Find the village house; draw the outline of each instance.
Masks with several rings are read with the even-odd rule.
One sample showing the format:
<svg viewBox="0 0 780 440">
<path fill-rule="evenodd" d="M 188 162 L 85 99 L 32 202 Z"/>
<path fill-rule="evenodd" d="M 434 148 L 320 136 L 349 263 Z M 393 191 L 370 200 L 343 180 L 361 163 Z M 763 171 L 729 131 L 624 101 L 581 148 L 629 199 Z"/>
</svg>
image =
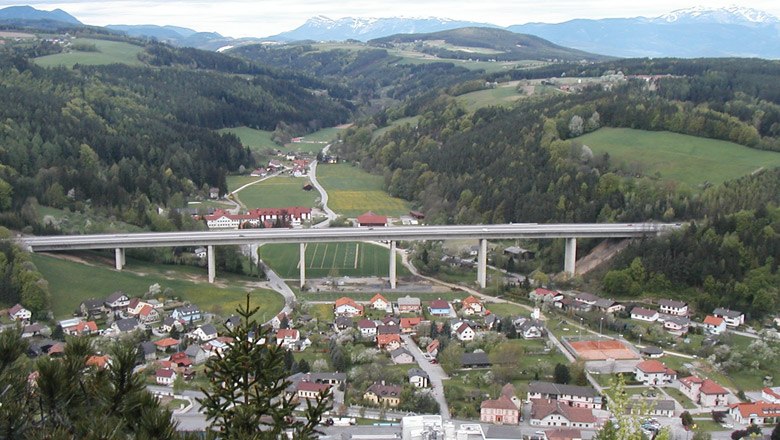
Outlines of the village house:
<svg viewBox="0 0 780 440">
<path fill-rule="evenodd" d="M 466 315 L 482 315 L 485 310 L 483 305 L 480 300 L 471 295 L 462 301 L 462 312 Z"/>
<path fill-rule="evenodd" d="M 636 365 L 634 372 L 635 374 L 635 380 L 642 383 L 647 386 L 652 385 L 662 385 L 669 384 L 677 378 L 677 373 L 673 370 L 669 369 L 666 365 L 659 361 L 655 360 L 646 360 Z"/>
<path fill-rule="evenodd" d="M 422 311 L 421 300 L 418 298 L 407 295 L 407 296 L 399 298 L 397 301 L 399 313 L 421 313 Z"/>
<path fill-rule="evenodd" d="M 306 381 L 301 381 L 297 383 L 296 390 L 296 397 L 299 401 L 302 399 L 317 399 L 321 395 L 327 392 L 331 387 L 331 385 L 323 383 L 310 382 Z"/>
<path fill-rule="evenodd" d="M 81 336 L 93 334 L 98 334 L 98 328 L 95 321 L 79 321 L 74 325 L 63 328 L 63 332 L 68 335 L 73 336 Z"/>
<path fill-rule="evenodd" d="M 31 311 L 25 308 L 21 304 L 16 304 L 8 310 L 9 318 L 14 321 L 29 322 L 32 316 Z"/>
<path fill-rule="evenodd" d="M 456 338 L 461 341 L 470 341 L 474 340 L 476 333 L 467 323 L 463 322 L 458 327 L 455 331 Z"/>
<path fill-rule="evenodd" d="M 127 318 L 125 319 L 121 319 L 113 322 L 111 328 L 114 333 L 126 333 L 131 332 L 142 327 L 135 318 Z"/>
<path fill-rule="evenodd" d="M 594 429 L 597 425 L 597 419 L 595 418 L 591 409 L 575 407 L 567 405 L 559 401 L 544 399 L 531 399 L 531 409 L 530 424 L 533 426 L 560 426 L 589 429 Z"/>
<path fill-rule="evenodd" d="M 157 348 L 153 342 L 149 341 L 144 341 L 139 344 L 139 352 L 143 357 L 144 361 L 147 362 L 155 361 L 157 358 Z"/>
<path fill-rule="evenodd" d="M 678 316 L 688 316 L 688 306 L 685 302 L 668 299 L 663 299 L 658 301 L 659 309 L 660 312 L 666 314 Z"/>
<path fill-rule="evenodd" d="M 391 307 L 391 303 L 384 297 L 378 293 L 370 300 L 370 304 L 373 309 L 379 310 L 383 310 L 388 311 Z"/>
<path fill-rule="evenodd" d="M 645 357 L 653 359 L 662 357 L 664 355 L 664 351 L 661 348 L 648 345 L 640 349 L 640 354 Z"/>
<path fill-rule="evenodd" d="M 510 246 L 504 249 L 503 253 L 510 256 L 510 258 L 521 261 L 528 261 L 534 259 L 535 255 L 533 251 L 517 246 Z"/>
<path fill-rule="evenodd" d="M 408 364 L 415 363 L 415 359 L 409 351 L 404 348 L 399 348 L 390 352 L 391 360 L 396 364 Z"/>
<path fill-rule="evenodd" d="M 89 367 L 94 367 L 97 369 L 107 369 L 111 364 L 111 359 L 109 355 L 91 355 L 86 359 L 85 365 Z"/>
<path fill-rule="evenodd" d="M 164 352 L 171 349 L 178 349 L 180 341 L 176 339 L 168 337 L 169 338 L 164 338 L 154 342 L 154 344 L 158 350 Z"/>
<path fill-rule="evenodd" d="M 503 424 L 508 424 L 515 425 L 519 423 L 520 415 L 517 406 L 506 396 L 503 394 L 496 399 L 486 400 L 481 403 L 480 408 L 480 421 L 484 423 Z"/>
<path fill-rule="evenodd" d="M 39 323 L 32 324 L 23 326 L 21 337 L 24 338 L 30 338 L 36 336 L 40 336 L 44 328 L 48 329 L 49 328 Z"/>
<path fill-rule="evenodd" d="M 427 388 L 429 385 L 429 375 L 424 371 L 420 369 L 416 368 L 412 368 L 407 372 L 407 376 L 411 385 L 417 388 Z"/>
<path fill-rule="evenodd" d="M 107 308 L 114 311 L 126 309 L 127 306 L 129 305 L 130 299 L 124 292 L 120 291 L 116 291 L 107 297 L 104 302 Z"/>
<path fill-rule="evenodd" d="M 359 227 L 382 227 L 387 226 L 388 220 L 386 216 L 376 214 L 370 211 L 361 215 L 356 218 L 358 228 Z"/>
<path fill-rule="evenodd" d="M 690 319 L 686 317 L 682 316 L 671 316 L 664 319 L 663 323 L 663 327 L 670 333 L 679 336 L 687 333 L 690 325 Z"/>
<path fill-rule="evenodd" d="M 208 354 L 199 345 L 195 344 L 191 344 L 186 348 L 185 353 L 189 359 L 193 362 L 194 365 L 199 365 L 205 363 L 208 358 Z"/>
<path fill-rule="evenodd" d="M 602 298 L 596 295 L 592 294 L 588 292 L 577 292 L 574 298 L 575 300 L 586 304 L 590 306 L 594 306 L 598 301 L 602 299 Z"/>
<path fill-rule="evenodd" d="M 492 365 L 487 355 L 487 353 L 483 352 L 474 352 L 472 353 L 466 353 L 462 354 L 461 359 L 461 367 L 465 369 L 488 368 Z"/>
<path fill-rule="evenodd" d="M 702 379 L 696 376 L 691 376 L 679 379 L 680 385 L 680 391 L 688 397 L 694 402 L 699 404 L 703 407 L 716 407 L 728 405 L 728 391 L 717 383 L 709 379 Z"/>
<path fill-rule="evenodd" d="M 776 404 L 780 404 L 780 387 L 766 387 L 762 389 L 762 400 L 767 402 Z"/>
<path fill-rule="evenodd" d="M 545 440 L 583 440 L 582 431 L 578 429 L 566 428 L 559 428 L 555 429 L 548 429 L 544 431 Z"/>
<path fill-rule="evenodd" d="M 184 322 L 175 318 L 171 317 L 165 317 L 159 329 L 163 332 L 170 333 L 174 329 L 181 332 L 184 328 Z"/>
<path fill-rule="evenodd" d="M 142 323 L 147 324 L 158 321 L 160 319 L 160 315 L 157 309 L 150 304 L 146 303 L 141 308 L 137 315 L 137 319 Z"/>
<path fill-rule="evenodd" d="M 394 316 L 386 316 L 381 320 L 382 324 L 382 325 L 389 326 L 399 326 L 400 324 L 400 318 L 398 318 Z"/>
<path fill-rule="evenodd" d="M 728 327 L 737 327 L 744 324 L 745 318 L 744 314 L 738 311 L 721 308 L 716 308 L 713 312 L 714 317 L 719 317 L 723 319 Z"/>
<path fill-rule="evenodd" d="M 399 326 L 402 334 L 416 334 L 418 326 L 422 320 L 420 317 L 411 317 L 409 318 L 400 318 L 400 322 Z"/>
<path fill-rule="evenodd" d="M 433 339 L 426 347 L 426 354 L 428 354 L 432 358 L 436 358 L 438 354 L 440 343 L 437 339 Z"/>
<path fill-rule="evenodd" d="M 334 315 L 339 316 L 344 316 L 353 317 L 362 316 L 364 311 L 364 306 L 356 303 L 354 300 L 348 297 L 341 297 L 335 301 L 334 308 Z"/>
<path fill-rule="evenodd" d="M 79 314 L 84 317 L 88 319 L 93 318 L 97 318 L 101 317 L 106 311 L 103 300 L 97 299 L 87 299 L 89 300 L 82 301 L 79 306 Z"/>
<path fill-rule="evenodd" d="M 560 292 L 546 289 L 542 288 L 536 288 L 529 293 L 529 298 L 533 301 L 552 303 L 562 300 L 565 296 Z"/>
<path fill-rule="evenodd" d="M 580 386 L 539 381 L 531 381 L 528 386 L 528 392 L 527 399 L 542 399 L 557 400 L 570 406 L 597 409 L 602 408 L 602 397 L 594 388 L 587 386 Z"/>
<path fill-rule="evenodd" d="M 704 328 L 707 333 L 715 335 L 720 335 L 726 331 L 726 321 L 722 317 L 718 317 L 710 315 L 705 317 L 703 322 Z"/>
<path fill-rule="evenodd" d="M 278 330 L 278 329 L 283 327 L 283 324 L 288 323 L 289 319 L 285 312 L 281 312 L 274 317 L 268 322 L 274 330 Z M 239 320 L 240 322 L 240 317 Z"/>
<path fill-rule="evenodd" d="M 353 327 L 353 321 L 351 317 L 345 316 L 337 316 L 334 320 L 334 331 L 339 332 L 349 329 Z"/>
<path fill-rule="evenodd" d="M 187 306 L 178 307 L 174 309 L 170 316 L 175 319 L 184 321 L 186 323 L 191 323 L 202 319 L 202 314 L 199 308 L 193 305 L 185 305 Z"/>
<path fill-rule="evenodd" d="M 211 324 L 205 324 L 200 326 L 192 332 L 193 337 L 202 342 L 207 342 L 218 337 L 218 333 L 216 327 Z"/>
<path fill-rule="evenodd" d="M 659 318 L 659 313 L 656 311 L 637 306 L 631 310 L 631 319 L 639 320 L 647 322 L 656 322 Z"/>
<path fill-rule="evenodd" d="M 439 299 L 431 301 L 429 308 L 429 314 L 436 316 L 450 316 L 451 307 L 449 303 L 444 300 Z"/>
<path fill-rule="evenodd" d="M 376 336 L 377 332 L 377 327 L 376 323 L 372 320 L 367 319 L 363 319 L 358 322 L 358 328 L 360 332 L 362 337 L 366 338 L 370 338 L 372 339 Z"/>
<path fill-rule="evenodd" d="M 382 334 L 376 336 L 377 348 L 382 349 L 389 351 L 395 350 L 401 346 L 401 340 L 399 334 Z"/>
<path fill-rule="evenodd" d="M 752 403 L 742 403 L 732 404 L 729 409 L 729 414 L 737 423 L 745 425 L 761 425 L 772 422 L 780 418 L 780 405 L 772 403 L 759 401 Z"/>
<path fill-rule="evenodd" d="M 594 307 L 603 313 L 608 314 L 613 314 L 625 310 L 625 306 L 611 299 L 600 299 L 594 303 Z"/>
<path fill-rule="evenodd" d="M 287 349 L 291 349 L 295 343 L 300 340 L 300 332 L 296 329 L 279 329 L 276 334 L 276 344 L 281 346 Z"/>
<path fill-rule="evenodd" d="M 176 372 L 172 369 L 157 369 L 156 372 L 156 383 L 159 385 L 168 386 L 172 386 L 175 381 L 177 376 Z"/>
<path fill-rule="evenodd" d="M 626 413 L 645 416 L 662 417 L 672 417 L 675 415 L 676 407 L 676 401 L 669 399 L 649 399 L 641 396 L 635 395 L 629 401 L 626 406 Z"/>
<path fill-rule="evenodd" d="M 277 208 L 259 208 L 250 210 L 244 214 L 234 214 L 221 210 L 216 210 L 213 214 L 203 216 L 209 229 L 237 229 L 282 226 L 280 227 L 299 226 L 306 221 L 311 220 L 311 208 L 296 206 L 293 207 Z"/>
<path fill-rule="evenodd" d="M 523 339 L 536 339 L 541 338 L 546 335 L 546 331 L 542 322 L 538 320 L 525 318 L 518 318 L 517 320 L 513 321 L 516 331 Z"/>
<path fill-rule="evenodd" d="M 370 386 L 363 395 L 363 399 L 375 405 L 385 406 L 393 408 L 398 406 L 400 403 L 400 397 L 402 389 L 400 386 L 392 385 L 386 385 L 383 380 L 381 383 L 375 383 Z"/>
</svg>

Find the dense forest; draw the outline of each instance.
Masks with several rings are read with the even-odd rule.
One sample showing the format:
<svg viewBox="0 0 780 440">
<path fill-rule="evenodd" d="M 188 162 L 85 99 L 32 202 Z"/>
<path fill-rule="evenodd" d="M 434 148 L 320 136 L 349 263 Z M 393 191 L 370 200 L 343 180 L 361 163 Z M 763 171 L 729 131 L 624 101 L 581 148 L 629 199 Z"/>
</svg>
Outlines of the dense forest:
<svg viewBox="0 0 780 440">
<path fill-rule="evenodd" d="M 48 284 L 31 260 L 30 254 L 7 241 L 11 236 L 11 232 L 0 226 L 0 304 L 13 305 L 19 303 L 32 312 L 36 318 L 46 318 L 50 303 L 50 294 Z"/>
<path fill-rule="evenodd" d="M 24 206 L 33 197 L 44 205 L 81 210 L 87 205 L 101 209 L 121 220 L 144 226 L 150 225 L 145 213 L 152 204 L 166 206 L 174 195 L 178 202 L 214 187 L 226 192 L 225 176 L 241 166 L 254 166 L 254 158 L 234 136 L 216 134 L 213 129 L 243 125 L 272 131 L 280 124 L 301 126 L 311 131 L 345 121 L 350 113 L 349 103 L 312 93 L 307 86 L 327 87 L 322 82 L 299 75 L 287 80 L 278 72 L 268 74 L 238 59 L 232 64 L 217 56 L 200 51 L 182 50 L 178 60 L 197 60 L 195 67 L 133 67 L 125 65 L 76 66 L 72 69 L 39 67 L 20 54 L 0 52 L 0 100 L 5 103 L 0 114 L 0 222 L 18 229 L 36 220 L 23 216 Z M 146 56 L 160 60 L 158 50 Z M 244 76 L 230 73 L 232 67 Z"/>
</svg>

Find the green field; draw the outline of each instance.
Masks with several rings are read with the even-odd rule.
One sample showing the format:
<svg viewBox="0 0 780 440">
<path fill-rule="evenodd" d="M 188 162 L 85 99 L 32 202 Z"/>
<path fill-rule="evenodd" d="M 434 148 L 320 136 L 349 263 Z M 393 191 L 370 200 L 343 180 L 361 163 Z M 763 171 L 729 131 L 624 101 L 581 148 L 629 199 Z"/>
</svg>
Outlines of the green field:
<svg viewBox="0 0 780 440">
<path fill-rule="evenodd" d="M 383 215 L 398 216 L 408 213 L 410 209 L 410 205 L 402 199 L 392 197 L 383 190 L 383 177 L 373 175 L 349 164 L 338 164 L 334 165 L 321 165 L 317 167 L 317 178 L 328 193 L 329 201 L 329 207 L 338 214 L 348 217 L 355 217 L 368 211 Z"/>
<path fill-rule="evenodd" d="M 481 108 L 489 106 L 510 106 L 516 101 L 526 96 L 518 92 L 517 89 L 518 80 L 513 82 L 503 83 L 494 88 L 467 93 L 459 96 L 456 99 L 466 107 L 471 112 L 475 111 Z"/>
<path fill-rule="evenodd" d="M 310 278 L 322 278 L 332 276 L 377 276 L 384 277 L 388 275 L 389 267 L 389 249 L 368 243 L 360 242 L 348 242 L 344 243 L 311 243 L 306 245 L 306 276 Z M 261 259 L 283 278 L 294 279 L 299 276 L 299 244 L 269 244 L 260 247 L 259 254 Z M 409 275 L 408 270 L 401 264 L 400 257 L 397 257 L 397 276 Z"/>
<path fill-rule="evenodd" d="M 393 128 L 406 124 L 416 126 L 421 116 L 412 116 L 398 119 L 391 122 L 388 126 L 380 128 L 376 130 L 372 133 L 372 139 L 377 138 Z"/>
<path fill-rule="evenodd" d="M 249 186 L 234 195 L 247 209 L 262 208 L 280 208 L 296 206 L 313 207 L 319 196 L 319 192 L 315 190 L 305 191 L 301 188 L 308 182 L 308 178 L 298 178 L 287 176 L 277 176 Z M 256 177 L 232 176 L 228 178 L 228 187 L 232 191 L 242 185 L 260 179 Z"/>
<path fill-rule="evenodd" d="M 143 64 L 138 58 L 138 54 L 144 51 L 142 47 L 123 42 L 94 39 L 80 39 L 74 39 L 73 44 L 82 44 L 93 45 L 97 48 L 97 52 L 92 52 L 72 51 L 35 58 L 34 62 L 39 65 L 45 67 L 50 67 L 63 66 L 71 68 L 76 64 L 87 65 L 102 65 L 118 63 L 120 64 L 139 65 Z"/>
<path fill-rule="evenodd" d="M 753 149 L 733 143 L 667 132 L 655 132 L 618 128 L 604 128 L 577 138 L 576 140 L 591 148 L 596 156 L 608 153 L 613 165 L 627 171 L 640 173 L 650 176 L 658 175 L 662 179 L 686 184 L 694 188 L 706 182 L 717 184 L 749 174 L 759 169 L 780 166 L 780 153 Z"/>
<path fill-rule="evenodd" d="M 450 301 L 457 299 L 461 300 L 466 298 L 469 294 L 462 291 L 439 292 L 433 291 L 424 292 L 390 291 L 382 291 L 381 293 L 388 301 L 397 301 L 398 298 L 407 296 L 418 297 L 424 304 L 429 301 L 439 299 Z M 346 296 L 356 301 L 361 301 L 365 302 L 370 301 L 377 292 L 296 292 L 296 297 L 301 301 L 334 301 L 339 298 Z"/>
<path fill-rule="evenodd" d="M 75 309 L 84 299 L 105 297 L 119 289 L 131 296 L 140 296 L 147 292 L 150 285 L 159 283 L 162 289 L 171 288 L 174 295 L 197 305 L 206 311 L 221 314 L 229 314 L 245 301 L 246 292 L 251 291 L 252 305 L 261 307 L 257 317 L 269 319 L 283 308 L 283 298 L 275 292 L 262 289 L 247 288 L 245 282 L 253 279 L 238 276 L 217 273 L 217 284 L 212 285 L 205 282 L 206 273 L 204 269 L 187 266 L 157 266 L 144 262 L 128 259 L 125 270 L 118 272 L 112 268 L 107 258 L 102 260 L 89 258 L 86 264 L 40 254 L 33 254 L 33 261 L 39 270 L 49 282 L 52 299 L 52 308 L 55 318 L 63 318 L 70 317 Z"/>
<path fill-rule="evenodd" d="M 272 141 L 272 131 L 259 130 L 243 126 L 241 127 L 229 128 L 225 128 L 217 130 L 218 133 L 231 133 L 237 136 L 242 144 L 243 145 L 253 151 L 261 152 L 270 149 L 277 149 L 280 147 Z"/>
</svg>

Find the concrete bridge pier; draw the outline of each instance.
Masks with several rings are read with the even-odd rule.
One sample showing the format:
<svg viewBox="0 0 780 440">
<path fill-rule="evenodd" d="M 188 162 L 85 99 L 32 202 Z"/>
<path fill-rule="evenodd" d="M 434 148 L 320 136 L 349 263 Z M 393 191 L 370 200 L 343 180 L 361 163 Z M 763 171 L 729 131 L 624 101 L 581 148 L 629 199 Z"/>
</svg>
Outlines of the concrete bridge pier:
<svg viewBox="0 0 780 440">
<path fill-rule="evenodd" d="M 215 281 L 216 270 L 215 263 L 215 249 L 214 245 L 207 245 L 208 271 L 208 282 L 213 284 Z"/>
<path fill-rule="evenodd" d="M 303 289 L 305 282 L 306 278 L 305 269 L 305 243 L 301 242 L 299 245 L 300 257 L 299 266 L 300 264 L 300 288 Z"/>
<path fill-rule="evenodd" d="M 116 270 L 122 270 L 126 263 L 125 253 L 125 249 L 121 248 L 116 248 L 115 251 L 115 264 Z"/>
<path fill-rule="evenodd" d="M 391 239 L 390 244 L 390 252 L 389 267 L 390 289 L 396 289 L 397 282 L 396 269 L 396 241 Z"/>
<path fill-rule="evenodd" d="M 479 242 L 477 276 L 477 280 L 480 288 L 486 288 L 486 278 L 487 260 L 486 256 L 487 246 L 487 239 L 480 239 Z"/>
<path fill-rule="evenodd" d="M 574 276 L 575 272 L 576 254 L 576 238 L 573 237 L 565 239 L 565 250 L 564 273 L 570 276 Z"/>
</svg>

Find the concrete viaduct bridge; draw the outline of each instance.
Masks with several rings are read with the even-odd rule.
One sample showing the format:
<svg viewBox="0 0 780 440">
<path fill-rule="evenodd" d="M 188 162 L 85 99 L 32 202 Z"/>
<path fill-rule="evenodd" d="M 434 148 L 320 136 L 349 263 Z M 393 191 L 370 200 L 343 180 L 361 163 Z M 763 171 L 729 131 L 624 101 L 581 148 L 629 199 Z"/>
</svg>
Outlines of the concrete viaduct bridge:
<svg viewBox="0 0 780 440">
<path fill-rule="evenodd" d="M 125 249 L 130 248 L 197 246 L 206 246 L 208 250 L 208 280 L 213 283 L 216 275 L 214 247 L 221 245 L 243 245 L 255 243 L 300 243 L 300 282 L 302 287 L 305 282 L 305 244 L 321 242 L 380 241 L 390 242 L 389 276 L 391 288 L 396 289 L 396 266 L 395 251 L 397 241 L 471 239 L 479 241 L 477 281 L 483 289 L 486 285 L 487 240 L 565 238 L 565 255 L 564 272 L 574 275 L 575 267 L 577 238 L 627 238 L 653 236 L 668 231 L 680 228 L 681 224 L 642 223 L 626 224 L 517 224 L 394 227 L 301 229 L 250 229 L 225 231 L 111 234 L 66 236 L 26 237 L 16 239 L 20 245 L 33 252 L 99 249 L 115 249 L 115 261 L 117 270 L 121 270 L 125 264 Z"/>
</svg>

